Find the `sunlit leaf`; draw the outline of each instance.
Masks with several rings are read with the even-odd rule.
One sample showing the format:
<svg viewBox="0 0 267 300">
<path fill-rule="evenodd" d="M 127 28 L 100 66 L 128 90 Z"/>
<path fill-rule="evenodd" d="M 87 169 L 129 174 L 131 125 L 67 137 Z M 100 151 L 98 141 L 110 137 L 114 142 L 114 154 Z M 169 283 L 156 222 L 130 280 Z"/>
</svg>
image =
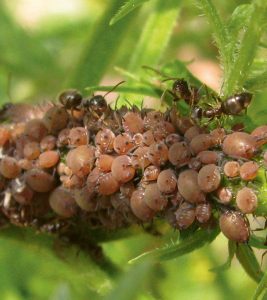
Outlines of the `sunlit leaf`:
<svg viewBox="0 0 267 300">
<path fill-rule="evenodd" d="M 201 229 L 193 233 L 182 241 L 178 241 L 160 248 L 155 249 L 144 253 L 133 259 L 128 262 L 130 263 L 134 263 L 142 260 L 147 258 L 150 258 L 161 261 L 173 259 L 191 252 L 199 248 L 204 246 L 206 244 L 210 243 L 216 238 L 219 233 L 218 227 L 217 229 L 207 230 Z"/>
<path fill-rule="evenodd" d="M 149 0 L 129 0 L 123 4 L 115 15 L 111 19 L 109 24 L 112 25 L 113 25 L 128 14 L 138 7 L 142 5 Z"/>
</svg>

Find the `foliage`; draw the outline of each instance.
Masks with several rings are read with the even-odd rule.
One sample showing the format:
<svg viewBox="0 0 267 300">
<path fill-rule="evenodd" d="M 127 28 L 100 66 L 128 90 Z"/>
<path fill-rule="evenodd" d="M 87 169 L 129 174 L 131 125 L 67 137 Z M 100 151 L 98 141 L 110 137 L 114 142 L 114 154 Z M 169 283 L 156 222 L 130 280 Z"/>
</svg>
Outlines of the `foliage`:
<svg viewBox="0 0 267 300">
<path fill-rule="evenodd" d="M 245 88 L 255 93 L 256 98 L 244 121 L 249 128 L 266 122 L 266 111 L 259 115 L 264 107 L 264 91 L 267 85 L 267 76 L 266 67 L 267 61 L 266 46 L 267 6 L 265 1 L 255 0 L 245 4 L 241 1 L 230 1 L 226 4 L 208 0 L 193 1 L 171 0 L 129 0 L 122 5 L 122 1 L 114 0 L 99 8 L 105 11 L 96 18 L 92 13 L 72 22 L 67 19 L 49 24 L 34 31 L 27 30 L 18 24 L 7 5 L 0 3 L 0 48 L 1 52 L 0 65 L 0 91 L 1 101 L 5 103 L 9 97 L 14 101 L 41 100 L 44 95 L 53 99 L 61 88 L 72 87 L 80 89 L 88 95 L 97 90 L 108 91 L 112 86 L 104 86 L 100 83 L 104 76 L 117 74 L 127 79 L 127 84 L 117 87 L 122 99 L 126 98 L 138 104 L 144 96 L 160 97 L 165 90 L 170 87 L 170 82 L 158 83 L 168 77 L 182 77 L 199 86 L 202 82 L 187 70 L 191 62 L 182 62 L 176 59 L 174 49 L 181 48 L 186 44 L 196 47 L 200 53 L 214 60 L 219 54 L 219 62 L 223 71 L 222 85 L 219 94 L 224 98 Z M 59 248 L 61 259 L 56 258 L 53 254 L 53 240 L 49 237 L 11 228 L 2 231 L 2 266 L 8 270 L 4 260 L 17 260 L 22 269 L 26 267 L 25 260 L 29 266 L 29 271 L 33 274 L 31 279 L 20 275 L 21 271 L 12 266 L 16 275 L 2 276 L 0 280 L 5 283 L 1 291 L 7 300 L 9 296 L 18 299 L 72 299 L 99 298 L 105 295 L 106 299 L 164 299 L 174 299 L 186 292 L 176 291 L 178 273 L 175 268 L 183 270 L 189 280 L 185 283 L 183 278 L 178 279 L 184 284 L 197 286 L 192 293 L 197 300 L 201 286 L 191 278 L 199 263 L 201 271 L 197 274 L 201 283 L 205 275 L 210 286 L 212 300 L 219 294 L 223 298 L 224 292 L 228 299 L 247 296 L 246 291 L 238 288 L 243 281 L 233 273 L 243 274 L 245 270 L 250 277 L 259 283 L 253 299 L 265 292 L 267 276 L 263 274 L 251 247 L 258 249 L 266 249 L 265 238 L 252 233 L 249 245 L 234 245 L 229 242 L 229 255 L 226 263 L 217 259 L 213 247 L 213 243 L 221 249 L 225 243 L 219 235 L 218 230 L 188 232 L 187 236 L 180 236 L 175 242 L 171 242 L 176 235 L 164 226 L 160 229 L 161 237 L 143 233 L 140 229 L 127 230 L 113 234 L 108 233 L 90 232 L 95 241 L 101 244 L 107 257 L 106 264 L 99 265 L 84 253 L 76 258 L 76 249 L 67 247 Z M 235 255 L 243 268 L 228 270 Z M 42 281 L 33 277 L 38 277 L 36 269 L 41 273 L 45 270 L 45 277 Z M 35 265 L 31 262 L 36 252 L 41 259 Z M 192 23 L 198 21 L 199 33 L 192 29 Z M 197 16 L 200 12 L 208 22 L 208 26 Z M 24 259 L 17 258 L 14 249 L 18 249 Z M 248 279 L 245 284 L 252 289 L 256 287 Z M 155 68 L 155 72 L 141 67 L 145 65 Z M 17 290 L 10 292 L 13 280 Z M 120 276 L 116 277 L 111 270 L 116 269 Z M 234 280 L 238 287 L 233 287 L 229 279 Z M 182 256 L 198 249 L 198 251 L 182 258 Z M 212 273 L 205 273 L 205 269 L 212 269 Z M 216 48 L 209 36 L 213 36 Z M 137 263 L 129 266 L 128 261 Z M 12 249 L 10 254 L 6 244 Z M 53 269 L 50 273 L 47 268 Z"/>
</svg>

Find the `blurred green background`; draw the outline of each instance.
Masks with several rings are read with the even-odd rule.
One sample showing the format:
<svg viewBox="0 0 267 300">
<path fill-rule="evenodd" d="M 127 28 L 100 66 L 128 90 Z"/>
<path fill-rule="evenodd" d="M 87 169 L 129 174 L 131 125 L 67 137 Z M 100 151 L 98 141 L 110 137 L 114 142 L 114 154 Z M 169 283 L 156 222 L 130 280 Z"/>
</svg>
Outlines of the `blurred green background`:
<svg viewBox="0 0 267 300">
<path fill-rule="evenodd" d="M 217 58 L 218 54 L 212 39 L 212 33 L 206 20 L 202 17 L 194 1 L 173 1 L 175 8 L 169 19 L 178 20 L 173 24 L 171 40 L 159 55 L 153 57 L 149 52 L 153 47 L 149 47 L 150 34 L 146 37 L 147 53 L 133 55 L 134 48 L 148 17 L 157 11 L 155 1 L 148 1 L 140 10 L 129 15 L 124 21 L 117 23 L 117 28 L 111 37 L 110 44 L 98 45 L 106 38 L 105 33 L 110 30 L 108 23 L 103 22 L 103 17 L 113 13 L 125 1 L 73 0 L 1 0 L 0 5 L 0 98 L 2 103 L 9 101 L 18 102 L 38 102 L 55 99 L 58 92 L 65 88 L 80 88 L 84 92 L 84 87 L 101 83 L 108 85 L 124 77 L 113 68 L 116 66 L 139 74 L 142 64 L 151 65 L 170 61 L 176 58 L 189 62 L 188 68 L 199 78 L 214 89 L 219 90 L 221 72 Z M 206 299 L 250 299 L 257 285 L 245 273 L 236 260 L 233 261 L 231 269 L 222 273 L 216 273 L 208 270 L 224 263 L 227 258 L 227 241 L 221 234 L 212 244 L 190 254 L 154 267 L 146 277 L 142 278 L 141 273 L 137 277 L 126 261 L 158 245 L 158 238 L 148 234 L 140 233 L 135 236 L 103 244 L 106 255 L 115 263 L 126 271 L 123 276 L 131 278 L 137 285 L 135 291 L 139 294 L 128 299 Z M 65 259 L 61 259 L 53 252 L 5 237 L 0 239 L 0 299 L 6 300 L 29 299 L 49 299 L 53 300 L 84 299 L 99 299 L 117 287 L 125 287 L 123 280 L 108 277 L 100 270 L 93 269 L 84 270 L 76 268 Z M 213 2 L 220 12 L 221 16 L 226 19 L 237 5 L 248 2 L 239 0 L 225 1 L 217 0 Z M 126 299 L 115 290 L 109 299 Z M 94 45 L 101 51 L 94 51 Z"/>
</svg>

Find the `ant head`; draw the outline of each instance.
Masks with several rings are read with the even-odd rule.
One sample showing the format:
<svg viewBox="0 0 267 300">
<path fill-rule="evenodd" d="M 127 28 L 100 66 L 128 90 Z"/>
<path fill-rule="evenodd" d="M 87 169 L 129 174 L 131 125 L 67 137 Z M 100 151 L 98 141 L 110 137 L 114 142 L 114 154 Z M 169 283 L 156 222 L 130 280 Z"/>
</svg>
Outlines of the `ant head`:
<svg viewBox="0 0 267 300">
<path fill-rule="evenodd" d="M 90 109 L 91 110 L 99 114 L 99 113 L 101 114 L 105 112 L 108 106 L 108 105 L 104 97 L 105 96 L 99 95 L 94 95 L 89 101 L 88 105 Z"/>
<path fill-rule="evenodd" d="M 253 95 L 253 94 L 246 92 L 244 92 L 240 94 L 240 100 L 242 103 L 244 108 L 247 108 L 251 102 Z"/>
</svg>

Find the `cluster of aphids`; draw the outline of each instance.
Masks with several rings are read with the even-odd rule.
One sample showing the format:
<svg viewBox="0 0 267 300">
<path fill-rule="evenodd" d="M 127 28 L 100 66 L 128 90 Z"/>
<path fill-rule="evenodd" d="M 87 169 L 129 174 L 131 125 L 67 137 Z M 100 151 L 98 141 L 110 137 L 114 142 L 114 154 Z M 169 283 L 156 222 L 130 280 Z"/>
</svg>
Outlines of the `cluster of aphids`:
<svg viewBox="0 0 267 300">
<path fill-rule="evenodd" d="M 11 122 L 1 124 L 0 131 L 1 159 L 0 164 L 0 188 L 2 192 L 1 209 L 3 222 L 10 222 L 19 226 L 33 226 L 38 229 L 59 232 L 62 226 L 86 225 L 90 228 L 105 228 L 110 230 L 131 225 L 151 222 L 156 218 L 166 219 L 173 227 L 183 231 L 193 225 L 208 227 L 217 221 L 222 231 L 229 239 L 239 242 L 245 242 L 249 240 L 250 230 L 246 215 L 254 212 L 258 204 L 257 193 L 253 183 L 257 175 L 260 165 L 266 158 L 260 147 L 267 142 L 267 126 L 258 127 L 251 134 L 237 131 L 226 132 L 223 128 L 217 128 L 210 131 L 199 126 L 192 117 L 182 117 L 174 107 L 164 112 L 148 109 L 141 110 L 136 107 L 112 109 L 102 95 L 84 99 L 78 91 L 70 90 L 60 94 L 58 103 L 47 107 L 39 119 L 32 114 L 30 119 L 17 123 Z M 235 114 L 245 109 L 253 96 L 248 93 L 241 93 L 227 99 L 220 106 L 221 113 Z M 182 98 L 192 105 L 197 93 L 182 81 L 175 81 L 173 91 L 176 100 Z M 9 118 L 16 107 L 11 105 L 3 107 L 2 116 Z M 200 118 L 200 107 L 194 107 Z M 217 109 L 215 115 L 220 115 Z M 205 115 L 203 108 L 201 114 Z"/>
</svg>

